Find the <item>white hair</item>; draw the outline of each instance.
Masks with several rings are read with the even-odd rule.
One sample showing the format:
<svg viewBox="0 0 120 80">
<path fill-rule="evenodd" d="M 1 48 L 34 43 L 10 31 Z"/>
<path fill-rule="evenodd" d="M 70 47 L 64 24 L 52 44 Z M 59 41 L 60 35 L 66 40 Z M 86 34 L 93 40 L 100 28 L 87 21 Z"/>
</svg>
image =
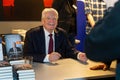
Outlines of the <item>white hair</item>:
<svg viewBox="0 0 120 80">
<path fill-rule="evenodd" d="M 42 14 L 41 21 L 44 17 L 45 19 L 46 13 L 53 11 L 54 12 L 55 12 L 57 20 L 58 18 L 58 14 L 57 10 L 56 10 L 53 8 L 45 8 L 42 12 Z"/>
</svg>

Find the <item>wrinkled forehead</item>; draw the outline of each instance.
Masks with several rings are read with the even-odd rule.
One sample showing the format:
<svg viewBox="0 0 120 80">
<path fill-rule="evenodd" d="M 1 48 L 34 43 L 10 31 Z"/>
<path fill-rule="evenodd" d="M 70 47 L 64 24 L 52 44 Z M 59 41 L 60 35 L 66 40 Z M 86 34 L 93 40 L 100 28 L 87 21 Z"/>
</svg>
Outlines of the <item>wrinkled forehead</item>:
<svg viewBox="0 0 120 80">
<path fill-rule="evenodd" d="M 50 11 L 46 12 L 45 16 L 48 17 L 52 17 L 57 18 L 57 14 L 53 11 Z"/>
<path fill-rule="evenodd" d="M 107 7 L 114 7 L 114 4 L 119 0 L 104 0 L 104 1 L 107 5 Z"/>
</svg>

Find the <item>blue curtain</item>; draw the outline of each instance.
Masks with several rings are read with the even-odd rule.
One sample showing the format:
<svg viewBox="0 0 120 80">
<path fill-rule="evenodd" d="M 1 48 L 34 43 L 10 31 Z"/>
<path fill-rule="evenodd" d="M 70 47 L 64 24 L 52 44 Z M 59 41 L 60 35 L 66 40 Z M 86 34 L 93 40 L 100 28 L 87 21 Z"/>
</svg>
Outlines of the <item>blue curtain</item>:
<svg viewBox="0 0 120 80">
<path fill-rule="evenodd" d="M 84 1 L 82 0 L 77 0 L 77 34 L 76 39 L 80 40 L 80 44 L 77 44 L 76 47 L 77 50 L 84 51 L 84 45 L 85 39 L 86 33 L 85 35 L 86 30 L 85 32 L 86 28 L 85 30 L 86 24 L 86 19 L 84 7 Z"/>
</svg>

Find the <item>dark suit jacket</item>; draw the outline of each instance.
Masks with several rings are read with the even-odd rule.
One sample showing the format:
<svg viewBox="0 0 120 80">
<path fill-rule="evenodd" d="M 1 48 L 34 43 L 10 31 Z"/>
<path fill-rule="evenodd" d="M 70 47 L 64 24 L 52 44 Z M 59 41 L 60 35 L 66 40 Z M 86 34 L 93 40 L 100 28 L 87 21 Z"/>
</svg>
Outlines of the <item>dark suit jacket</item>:
<svg viewBox="0 0 120 80">
<path fill-rule="evenodd" d="M 44 31 L 42 26 L 38 27 L 37 27 L 30 30 L 26 33 L 26 35 L 24 47 L 24 55 L 27 56 L 25 55 L 33 56 L 33 60 L 39 62 L 43 62 L 44 59 L 46 55 L 45 48 L 45 36 Z M 56 28 L 55 31 L 55 37 L 54 35 L 55 39 L 55 52 L 59 52 L 62 56 L 62 58 L 72 58 L 76 59 L 77 57 L 77 55 L 78 51 L 76 50 L 71 46 L 65 33 L 62 29 L 58 28 Z"/>
</svg>

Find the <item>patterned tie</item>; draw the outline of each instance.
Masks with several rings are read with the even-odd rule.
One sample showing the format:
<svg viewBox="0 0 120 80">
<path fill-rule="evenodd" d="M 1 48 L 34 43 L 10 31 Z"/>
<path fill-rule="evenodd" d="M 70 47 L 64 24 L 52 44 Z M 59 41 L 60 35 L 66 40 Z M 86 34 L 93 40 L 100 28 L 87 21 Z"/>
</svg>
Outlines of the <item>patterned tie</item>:
<svg viewBox="0 0 120 80">
<path fill-rule="evenodd" d="M 48 53 L 49 55 L 52 51 L 53 53 L 53 41 L 52 34 L 50 34 L 49 37 L 50 37 L 49 42 Z"/>
</svg>

